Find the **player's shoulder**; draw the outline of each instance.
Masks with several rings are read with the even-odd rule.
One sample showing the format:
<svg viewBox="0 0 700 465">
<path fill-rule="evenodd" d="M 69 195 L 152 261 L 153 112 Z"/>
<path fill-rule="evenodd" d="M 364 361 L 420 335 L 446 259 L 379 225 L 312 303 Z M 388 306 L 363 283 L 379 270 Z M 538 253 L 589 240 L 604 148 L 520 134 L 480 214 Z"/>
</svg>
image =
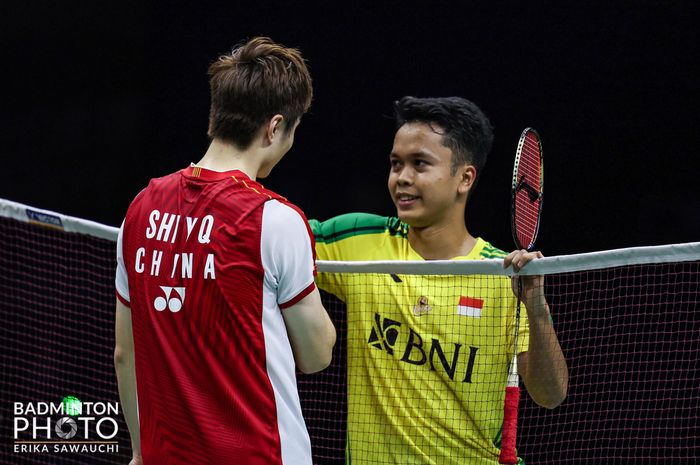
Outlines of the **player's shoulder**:
<svg viewBox="0 0 700 465">
<path fill-rule="evenodd" d="M 479 253 L 479 257 L 482 259 L 502 259 L 507 256 L 507 252 L 495 247 L 488 242 L 482 239 L 483 244 Z"/>
<path fill-rule="evenodd" d="M 277 227 L 283 228 L 297 222 L 306 223 L 307 222 L 304 212 L 296 205 L 283 198 L 273 198 L 263 203 L 263 214 L 267 225 Z"/>
<path fill-rule="evenodd" d="M 294 237 L 301 237 L 312 238 L 312 232 L 307 219 L 302 209 L 282 196 L 275 198 L 271 198 L 263 203 L 263 228 L 268 231 L 268 236 L 271 230 L 276 231 L 276 235 L 284 239 L 290 239 Z"/>
<path fill-rule="evenodd" d="M 309 222 L 317 242 L 326 243 L 330 243 L 350 238 L 374 234 L 388 234 L 392 236 L 407 237 L 408 231 L 408 226 L 397 218 L 389 217 L 366 213 L 349 213 L 334 217 L 326 221 L 310 220 Z"/>
<path fill-rule="evenodd" d="M 127 220 L 130 218 L 130 214 L 135 215 L 145 209 L 153 208 L 155 199 L 162 198 L 165 192 L 172 187 L 179 174 L 179 171 L 159 177 L 150 179 L 147 185 L 136 194 L 130 203 L 125 216 Z"/>
<path fill-rule="evenodd" d="M 311 231 L 303 212 L 295 205 L 290 202 L 276 199 L 271 199 L 264 203 L 262 209 L 261 234 L 263 242 L 269 246 L 276 244 L 285 244 L 293 248 L 302 243 L 313 243 L 313 239 Z"/>
<path fill-rule="evenodd" d="M 173 187 L 179 185 L 183 170 L 177 170 L 179 171 L 172 172 L 162 176 L 151 178 L 149 182 L 144 191 L 152 191 L 164 189 L 168 189 Z"/>
<path fill-rule="evenodd" d="M 181 170 L 158 177 L 151 178 L 148 183 L 133 199 L 132 203 L 142 202 L 149 199 L 149 195 L 157 193 L 175 186 L 179 179 Z"/>
</svg>

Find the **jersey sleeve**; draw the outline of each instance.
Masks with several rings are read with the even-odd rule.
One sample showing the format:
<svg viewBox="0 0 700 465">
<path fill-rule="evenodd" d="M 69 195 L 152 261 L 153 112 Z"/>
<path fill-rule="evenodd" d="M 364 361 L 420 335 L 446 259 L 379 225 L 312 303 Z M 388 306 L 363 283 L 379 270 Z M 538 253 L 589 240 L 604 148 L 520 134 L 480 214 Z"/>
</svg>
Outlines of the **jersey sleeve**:
<svg viewBox="0 0 700 465">
<path fill-rule="evenodd" d="M 383 234 L 392 227 L 392 218 L 383 217 L 378 215 L 363 213 L 351 213 L 338 216 L 325 221 L 311 220 L 309 222 L 316 241 L 316 253 L 319 260 L 345 261 L 368 260 L 367 238 L 377 234 Z M 376 240 L 371 241 L 376 244 Z"/>
<path fill-rule="evenodd" d="M 262 218 L 261 247 L 261 256 L 266 280 L 272 289 L 276 289 L 278 306 L 283 309 L 292 306 L 311 293 L 315 289 L 314 276 L 313 240 L 306 222 L 302 215 L 292 207 L 276 200 L 265 202 Z"/>
<path fill-rule="evenodd" d="M 375 237 L 383 235 L 389 228 L 392 219 L 376 215 L 364 213 L 351 213 L 338 216 L 322 222 L 315 220 L 308 221 L 315 238 L 317 260 L 346 261 L 371 260 L 376 248 L 382 245 Z M 319 272 L 316 279 L 317 285 L 322 289 L 335 295 L 345 302 L 349 279 L 351 275 L 339 273 L 327 273 Z"/>
<path fill-rule="evenodd" d="M 125 265 L 123 251 L 123 237 L 124 223 L 122 223 L 118 234 L 116 251 L 117 259 L 117 264 L 115 280 L 115 285 L 117 298 L 126 306 L 130 306 L 130 297 L 128 281 L 128 277 Z"/>
</svg>

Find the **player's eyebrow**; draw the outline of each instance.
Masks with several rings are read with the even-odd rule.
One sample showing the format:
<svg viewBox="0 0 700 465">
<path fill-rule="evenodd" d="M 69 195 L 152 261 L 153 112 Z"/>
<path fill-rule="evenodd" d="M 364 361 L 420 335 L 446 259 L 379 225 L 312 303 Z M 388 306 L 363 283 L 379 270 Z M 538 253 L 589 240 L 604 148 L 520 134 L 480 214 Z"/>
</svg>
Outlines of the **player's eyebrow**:
<svg viewBox="0 0 700 465">
<path fill-rule="evenodd" d="M 393 151 L 389 154 L 390 158 L 399 158 L 399 159 L 403 158 L 410 159 L 421 158 L 425 158 L 435 160 L 439 158 L 431 152 L 427 151 L 421 149 L 417 151 L 408 153 L 407 155 L 403 156 L 397 154 Z"/>
</svg>

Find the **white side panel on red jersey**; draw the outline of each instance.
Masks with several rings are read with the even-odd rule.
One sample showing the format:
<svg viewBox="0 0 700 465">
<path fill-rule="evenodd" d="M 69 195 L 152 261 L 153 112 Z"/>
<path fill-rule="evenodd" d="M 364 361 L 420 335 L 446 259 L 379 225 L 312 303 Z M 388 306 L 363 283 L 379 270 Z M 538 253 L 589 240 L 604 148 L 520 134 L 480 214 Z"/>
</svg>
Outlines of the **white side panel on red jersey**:
<svg viewBox="0 0 700 465">
<path fill-rule="evenodd" d="M 124 300 L 128 302 L 130 301 L 130 297 L 127 272 L 124 261 L 122 237 L 123 235 L 124 223 L 123 221 L 118 234 L 117 245 L 117 267 L 115 279 L 115 284 L 116 290 Z"/>
<path fill-rule="evenodd" d="M 314 281 L 313 271 L 314 266 L 310 234 L 305 222 L 296 210 L 276 200 L 265 202 L 262 224 L 261 251 L 266 280 L 270 281 L 275 287 L 277 295 L 277 302 L 282 305 L 291 301 L 310 286 Z"/>
<path fill-rule="evenodd" d="M 311 465 L 312 461 L 310 441 L 301 412 L 301 407 L 296 385 L 294 358 L 279 304 L 290 301 L 306 290 L 313 282 L 313 259 L 309 234 L 304 221 L 294 209 L 274 199 L 265 203 L 263 213 L 261 239 L 261 258 L 265 275 L 263 289 L 263 328 L 266 354 L 267 370 L 274 392 L 278 416 L 278 425 L 283 463 L 293 465 Z"/>
</svg>

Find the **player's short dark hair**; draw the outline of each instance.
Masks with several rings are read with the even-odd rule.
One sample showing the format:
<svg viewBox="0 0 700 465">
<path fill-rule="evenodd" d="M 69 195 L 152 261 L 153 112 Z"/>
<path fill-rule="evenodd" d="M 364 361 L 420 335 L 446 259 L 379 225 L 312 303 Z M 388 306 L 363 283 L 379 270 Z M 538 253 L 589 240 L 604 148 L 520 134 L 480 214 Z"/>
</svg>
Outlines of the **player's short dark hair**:
<svg viewBox="0 0 700 465">
<path fill-rule="evenodd" d="M 461 164 L 469 163 L 475 166 L 477 174 L 475 185 L 485 164 L 493 142 L 493 128 L 488 119 L 475 103 L 460 97 L 422 98 L 406 96 L 395 102 L 395 116 L 398 129 L 406 123 L 415 122 L 421 122 L 430 125 L 433 130 L 441 134 L 443 145 L 451 149 L 453 153 L 452 170 L 453 176 Z"/>
<path fill-rule="evenodd" d="M 219 138 L 232 143 L 242 150 L 250 146 L 258 130 L 274 115 L 281 114 L 285 120 L 284 132 L 291 129 L 294 125 L 309 108 L 313 94 L 311 77 L 299 50 L 285 47 L 266 37 L 256 37 L 234 48 L 230 53 L 219 57 L 209 68 L 211 100 L 208 134 L 210 138 Z"/>
</svg>

